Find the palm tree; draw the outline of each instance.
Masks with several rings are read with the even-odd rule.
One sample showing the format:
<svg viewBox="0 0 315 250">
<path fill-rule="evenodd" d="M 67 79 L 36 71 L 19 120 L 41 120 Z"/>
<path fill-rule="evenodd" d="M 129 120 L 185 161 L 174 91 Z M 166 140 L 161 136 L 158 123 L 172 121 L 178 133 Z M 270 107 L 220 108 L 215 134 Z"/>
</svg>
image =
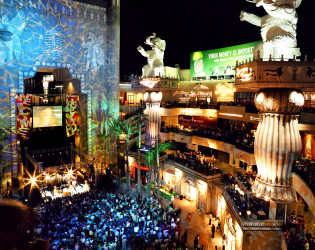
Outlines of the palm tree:
<svg viewBox="0 0 315 250">
<path fill-rule="evenodd" d="M 107 155 L 106 157 L 107 149 L 107 142 L 110 137 L 109 132 L 108 134 L 108 130 L 104 129 L 103 131 L 98 134 L 98 136 L 102 141 L 103 139 L 103 146 L 102 144 L 103 152 L 103 157 L 106 158 L 102 160 L 101 165 L 101 174 L 103 174 L 103 165 L 105 162 L 105 167 L 108 166 L 107 163 Z"/>
<path fill-rule="evenodd" d="M 106 167 L 109 165 L 109 150 L 108 145 L 109 140 L 111 137 L 109 133 L 109 124 L 108 124 L 110 119 L 113 118 L 113 114 L 107 110 L 101 109 L 100 109 L 92 113 L 93 116 L 93 120 L 97 123 L 98 131 L 98 136 L 101 140 L 105 140 L 103 142 L 102 148 L 103 154 L 102 152 L 103 157 L 101 165 L 101 172 L 102 174 L 102 169 L 104 162 Z"/>
<path fill-rule="evenodd" d="M 159 158 L 160 154 L 161 153 L 168 149 L 170 149 L 174 146 L 170 143 L 163 143 L 159 144 L 159 139 L 157 139 L 157 143 L 154 149 L 154 154 L 156 161 L 156 168 L 157 174 L 156 178 L 157 182 L 157 195 L 158 201 L 160 198 L 160 175 L 159 177 L 160 169 L 160 162 Z M 155 193 L 155 190 L 154 191 Z"/>
<path fill-rule="evenodd" d="M 151 178 L 152 173 L 152 169 L 154 166 L 155 162 L 155 158 L 153 150 L 151 150 L 145 153 L 144 159 L 145 163 L 148 168 L 147 179 L 147 188 L 146 193 L 147 191 L 147 197 L 151 196 L 150 195 Z"/>
<path fill-rule="evenodd" d="M 121 129 L 122 131 L 125 135 L 126 140 L 125 151 L 125 161 L 126 167 L 127 173 L 126 171 L 126 176 L 127 192 L 130 192 L 130 173 L 128 157 L 129 157 L 129 150 L 130 138 L 133 134 L 137 133 L 137 126 L 131 123 L 130 124 L 127 120 L 123 120 L 121 124 Z"/>
<path fill-rule="evenodd" d="M 141 140 L 142 128 L 148 120 L 148 115 L 147 115 L 143 113 L 143 109 L 142 108 L 138 114 L 133 118 L 133 122 L 135 122 L 138 130 L 138 135 L 137 160 L 138 164 L 137 175 L 137 191 L 139 195 L 140 193 L 141 177 L 140 164 L 141 166 L 140 159 L 141 154 L 140 152 L 141 144 Z"/>
<path fill-rule="evenodd" d="M 113 119 L 109 120 L 109 126 L 114 134 L 115 134 L 116 140 L 117 158 L 117 163 L 118 165 L 118 160 L 120 149 L 120 143 L 119 139 L 121 134 L 123 133 L 121 128 L 122 126 L 122 121 L 118 118 L 111 118 Z M 121 184 L 121 166 L 117 165 L 118 171 L 118 175 L 117 173 L 118 179 L 118 189 L 120 192 Z"/>
<path fill-rule="evenodd" d="M 162 144 L 157 143 L 156 146 L 146 153 L 145 158 L 145 162 L 148 167 L 149 168 L 148 173 L 147 195 L 150 195 L 150 190 L 151 180 L 152 170 L 154 173 L 154 167 L 155 167 L 157 174 L 156 178 L 157 184 L 154 188 L 154 194 L 155 192 L 155 187 L 157 187 L 157 194 L 158 200 L 160 197 L 160 188 L 159 190 L 160 182 L 159 178 L 160 180 L 159 174 L 160 166 L 159 157 L 160 153 L 161 153 L 168 149 L 170 149 L 174 146 L 170 143 L 160 143 Z"/>
<path fill-rule="evenodd" d="M 0 116 L 0 198 L 1 196 L 2 180 L 4 172 L 5 172 L 5 161 L 3 161 L 3 157 L 6 155 L 8 155 L 12 154 L 10 147 L 13 145 L 10 143 L 5 144 L 6 137 L 15 135 L 14 136 L 16 137 L 17 136 L 16 132 L 11 129 Z M 16 143 L 16 142 L 17 141 L 13 142 Z M 11 171 L 13 171 L 12 168 Z"/>
</svg>

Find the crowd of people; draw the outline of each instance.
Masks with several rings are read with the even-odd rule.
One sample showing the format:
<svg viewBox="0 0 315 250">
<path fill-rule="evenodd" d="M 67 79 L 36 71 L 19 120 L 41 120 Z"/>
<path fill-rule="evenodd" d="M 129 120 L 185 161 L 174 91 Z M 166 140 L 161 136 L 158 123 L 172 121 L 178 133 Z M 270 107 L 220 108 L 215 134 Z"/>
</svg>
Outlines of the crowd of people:
<svg viewBox="0 0 315 250">
<path fill-rule="evenodd" d="M 203 137 L 213 139 L 225 142 L 234 145 L 238 148 L 248 152 L 253 153 L 254 151 L 254 135 L 249 132 L 240 130 L 236 130 L 232 131 L 225 129 L 215 127 L 199 128 L 194 128 L 187 130 L 182 130 L 177 126 L 163 126 L 160 131 L 166 133 L 170 132 L 186 134 L 186 135 Z"/>
<path fill-rule="evenodd" d="M 215 109 L 220 110 L 220 106 L 241 106 L 245 107 L 246 111 L 247 112 L 254 113 L 258 113 L 258 111 L 253 102 L 221 102 L 211 103 L 204 101 L 195 101 L 181 102 L 174 100 L 176 101 L 172 101 L 162 102 L 161 105 L 164 108 L 175 108 L 179 107 L 184 108 L 192 108 L 211 109 Z"/>
<path fill-rule="evenodd" d="M 286 240 L 288 245 L 288 249 L 315 249 L 315 237 L 313 237 L 311 231 L 305 227 L 306 220 L 304 216 L 302 214 L 295 212 L 297 211 L 292 211 L 287 218 L 286 229 L 284 233 L 284 236 Z"/>
<path fill-rule="evenodd" d="M 226 190 L 229 195 L 234 203 L 236 208 L 241 216 L 245 219 L 262 220 L 268 219 L 270 202 L 256 197 L 253 195 L 251 191 L 244 191 L 240 188 L 239 173 L 237 176 L 233 176 L 230 174 L 224 174 L 222 177 L 223 181 L 227 184 Z"/>
<path fill-rule="evenodd" d="M 131 198 L 130 196 L 118 193 L 101 192 L 91 192 L 55 199 L 39 205 L 36 210 L 40 217 L 40 223 L 36 231 L 38 237 L 47 240 L 51 243 L 51 249 L 125 249 L 128 247 L 134 249 L 147 249 L 157 247 L 160 249 L 170 249 L 174 246 L 178 246 L 186 243 L 180 242 L 178 226 L 179 220 L 179 215 L 172 210 L 165 210 L 158 201 L 152 198 Z"/>
<path fill-rule="evenodd" d="M 293 167 L 293 172 L 296 172 L 309 186 L 313 192 L 314 194 L 315 192 L 315 162 L 312 162 L 311 160 L 304 158 L 302 160 L 302 158 L 298 161 L 297 161 Z"/>
<path fill-rule="evenodd" d="M 214 165 L 214 159 L 210 157 L 204 157 L 206 156 L 200 154 L 193 151 L 190 152 L 177 154 L 173 153 L 172 154 L 168 154 L 168 159 L 176 162 L 184 166 L 204 175 L 211 175 L 219 173 L 221 173 L 220 169 L 216 168 Z"/>
</svg>

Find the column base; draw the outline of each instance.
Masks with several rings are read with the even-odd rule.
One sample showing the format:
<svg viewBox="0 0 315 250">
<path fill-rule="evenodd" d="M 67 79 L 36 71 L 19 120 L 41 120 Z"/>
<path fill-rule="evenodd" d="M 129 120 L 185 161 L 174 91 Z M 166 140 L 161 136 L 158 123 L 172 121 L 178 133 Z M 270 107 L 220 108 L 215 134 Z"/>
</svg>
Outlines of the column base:
<svg viewBox="0 0 315 250">
<path fill-rule="evenodd" d="M 291 186 L 277 185 L 267 183 L 261 180 L 257 177 L 252 188 L 253 192 L 257 197 L 261 197 L 267 200 L 271 199 L 272 200 L 276 202 L 283 202 L 287 203 L 294 202 L 295 200 L 295 196 L 294 191 Z"/>
</svg>

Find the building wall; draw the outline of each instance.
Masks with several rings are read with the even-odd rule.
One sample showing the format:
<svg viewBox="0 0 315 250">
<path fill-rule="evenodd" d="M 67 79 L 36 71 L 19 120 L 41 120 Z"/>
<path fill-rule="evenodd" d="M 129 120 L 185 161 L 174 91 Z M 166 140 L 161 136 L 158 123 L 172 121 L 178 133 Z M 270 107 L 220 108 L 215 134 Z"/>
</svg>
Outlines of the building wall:
<svg viewBox="0 0 315 250">
<path fill-rule="evenodd" d="M 70 1 L 45 0 L 33 1 L 21 1 L 14 0 L 0 2 L 0 8 L 2 15 L 1 29 L 8 31 L 6 38 L 1 40 L 0 63 L 0 114 L 4 119 L 6 124 L 16 129 L 14 97 L 16 93 L 24 93 L 24 77 L 34 77 L 39 67 L 60 68 L 68 69 L 73 79 L 79 79 L 81 83 L 81 93 L 87 94 L 87 132 L 88 140 L 87 150 L 92 154 L 97 143 L 96 139 L 96 121 L 92 121 L 92 114 L 104 110 L 109 111 L 118 116 L 119 110 L 119 6 L 110 6 L 106 8 Z M 16 153 L 12 153 L 11 161 L 15 169 L 17 168 Z M 9 138 L 8 144 L 14 142 L 15 138 Z M 11 151 L 17 150 L 12 146 Z"/>
</svg>

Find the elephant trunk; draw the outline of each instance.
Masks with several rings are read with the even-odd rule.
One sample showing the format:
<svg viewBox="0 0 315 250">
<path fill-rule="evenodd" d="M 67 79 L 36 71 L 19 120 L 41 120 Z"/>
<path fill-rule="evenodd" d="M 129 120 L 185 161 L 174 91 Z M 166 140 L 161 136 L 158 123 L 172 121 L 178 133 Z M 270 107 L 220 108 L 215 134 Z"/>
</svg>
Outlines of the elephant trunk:
<svg viewBox="0 0 315 250">
<path fill-rule="evenodd" d="M 152 45 L 151 39 L 155 37 L 156 35 L 154 32 L 152 35 L 147 37 L 145 43 L 145 44 L 150 45 Z"/>
</svg>

